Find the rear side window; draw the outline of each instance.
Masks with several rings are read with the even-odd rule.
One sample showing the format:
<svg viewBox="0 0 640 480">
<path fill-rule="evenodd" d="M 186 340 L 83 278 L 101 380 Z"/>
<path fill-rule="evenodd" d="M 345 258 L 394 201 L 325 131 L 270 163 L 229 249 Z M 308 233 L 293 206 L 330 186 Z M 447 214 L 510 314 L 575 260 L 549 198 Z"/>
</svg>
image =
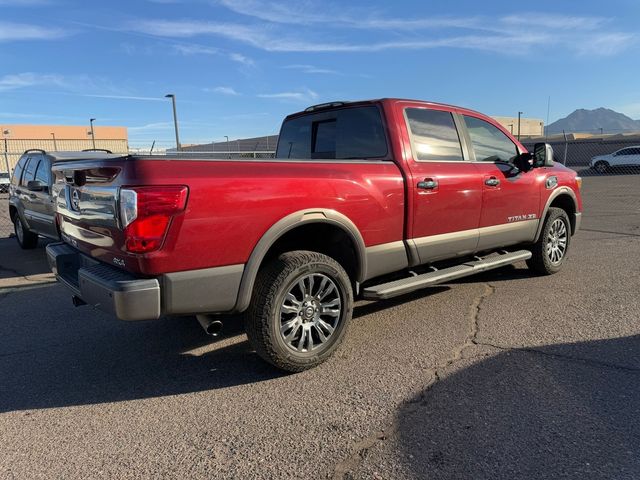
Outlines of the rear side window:
<svg viewBox="0 0 640 480">
<path fill-rule="evenodd" d="M 39 162 L 39 157 L 30 157 L 24 171 L 22 178 L 21 185 L 26 188 L 28 182 L 34 180 L 35 174 L 36 169 Z"/>
<path fill-rule="evenodd" d="M 26 161 L 27 163 L 28 157 L 22 157 L 19 161 L 14 170 L 11 182 L 14 185 L 18 185 L 20 182 L 21 176 L 24 169 L 24 168 Z"/>
<path fill-rule="evenodd" d="M 388 151 L 385 131 L 380 112 L 376 106 L 366 106 L 340 109 L 306 115 L 285 121 L 281 130 L 276 154 L 276 158 L 307 159 L 365 159 L 386 157 Z"/>
<path fill-rule="evenodd" d="M 510 162 L 519 154 L 516 145 L 499 129 L 493 125 L 481 119 L 474 117 L 464 116 L 464 120 L 468 130 L 477 161 L 487 161 L 489 162 L 498 160 Z"/>
<path fill-rule="evenodd" d="M 463 161 L 463 156 L 459 136 L 451 113 L 446 111 L 412 108 L 407 108 L 405 112 L 411 134 L 416 160 L 421 161 Z"/>
<path fill-rule="evenodd" d="M 44 184 L 49 185 L 51 177 L 51 171 L 49 162 L 44 159 L 40 161 L 35 174 L 35 179 L 43 183 Z"/>
</svg>

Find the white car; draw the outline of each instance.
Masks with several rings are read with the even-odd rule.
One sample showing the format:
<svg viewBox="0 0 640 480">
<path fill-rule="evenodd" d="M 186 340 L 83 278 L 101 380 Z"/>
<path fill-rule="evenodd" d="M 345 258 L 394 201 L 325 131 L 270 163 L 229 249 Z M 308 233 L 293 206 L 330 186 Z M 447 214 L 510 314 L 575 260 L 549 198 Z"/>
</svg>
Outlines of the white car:
<svg viewBox="0 0 640 480">
<path fill-rule="evenodd" d="M 596 156 L 591 159 L 590 166 L 598 172 L 603 173 L 607 172 L 612 167 L 633 166 L 640 167 L 640 146 L 630 146 L 619 150 L 610 154 Z"/>
<path fill-rule="evenodd" d="M 6 193 L 9 191 L 10 179 L 9 173 L 4 172 L 0 172 L 0 193 Z"/>
</svg>

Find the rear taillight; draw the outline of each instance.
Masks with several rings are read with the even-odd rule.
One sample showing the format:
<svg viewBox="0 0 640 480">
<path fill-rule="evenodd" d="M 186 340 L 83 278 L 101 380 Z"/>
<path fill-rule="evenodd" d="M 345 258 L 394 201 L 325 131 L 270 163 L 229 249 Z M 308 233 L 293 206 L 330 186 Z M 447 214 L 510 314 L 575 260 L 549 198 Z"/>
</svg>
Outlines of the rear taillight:
<svg viewBox="0 0 640 480">
<path fill-rule="evenodd" d="M 189 188 L 185 186 L 154 186 L 152 187 L 132 187 L 120 190 L 120 217 L 124 230 L 126 250 L 132 253 L 149 253 L 162 247 L 172 217 L 185 210 Z"/>
</svg>

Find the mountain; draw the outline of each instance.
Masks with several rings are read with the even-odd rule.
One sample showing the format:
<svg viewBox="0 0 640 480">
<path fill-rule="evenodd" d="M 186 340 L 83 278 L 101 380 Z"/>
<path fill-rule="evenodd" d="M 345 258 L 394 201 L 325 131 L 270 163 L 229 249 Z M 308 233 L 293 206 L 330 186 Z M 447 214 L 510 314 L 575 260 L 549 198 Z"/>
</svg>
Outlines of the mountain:
<svg viewBox="0 0 640 480">
<path fill-rule="evenodd" d="M 553 134 L 560 133 L 564 130 L 568 133 L 578 132 L 589 133 L 599 133 L 601 130 L 605 133 L 615 133 L 635 131 L 640 131 L 640 120 L 634 120 L 623 114 L 606 108 L 598 108 L 593 110 L 579 109 L 575 111 L 566 117 L 556 121 L 547 126 L 548 133 Z"/>
</svg>

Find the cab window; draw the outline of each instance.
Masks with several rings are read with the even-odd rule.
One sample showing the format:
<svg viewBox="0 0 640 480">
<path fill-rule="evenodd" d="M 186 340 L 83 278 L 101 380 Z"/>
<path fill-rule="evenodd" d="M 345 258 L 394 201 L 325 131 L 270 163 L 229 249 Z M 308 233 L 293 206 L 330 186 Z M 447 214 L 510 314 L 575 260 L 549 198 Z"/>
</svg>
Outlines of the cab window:
<svg viewBox="0 0 640 480">
<path fill-rule="evenodd" d="M 490 123 L 478 118 L 469 116 L 463 116 L 471 141 L 475 153 L 476 161 L 490 162 L 501 161 L 511 162 L 518 155 L 518 151 L 514 142 L 503 132 L 495 126 Z"/>
<path fill-rule="evenodd" d="M 281 131 L 276 154 L 277 159 L 320 159 L 324 160 L 367 159 L 378 159 L 385 158 L 388 152 L 385 129 L 379 109 L 375 106 L 362 106 L 315 112 L 289 119 L 284 122 Z"/>
<path fill-rule="evenodd" d="M 49 185 L 51 177 L 51 171 L 49 163 L 46 159 L 40 161 L 35 174 L 35 179 L 41 182 L 45 185 Z"/>
<path fill-rule="evenodd" d="M 420 161 L 464 161 L 459 136 L 451 112 L 418 108 L 406 108 L 405 113 L 411 134 L 415 160 Z"/>
<path fill-rule="evenodd" d="M 21 186 L 27 187 L 29 181 L 34 180 L 35 174 L 36 169 L 39 162 L 39 157 L 30 157 L 28 160 L 22 177 Z"/>
<path fill-rule="evenodd" d="M 16 186 L 19 185 L 22 174 L 24 170 L 25 165 L 29 158 L 30 157 L 22 157 L 19 161 L 15 168 L 13 172 L 11 183 Z"/>
</svg>

